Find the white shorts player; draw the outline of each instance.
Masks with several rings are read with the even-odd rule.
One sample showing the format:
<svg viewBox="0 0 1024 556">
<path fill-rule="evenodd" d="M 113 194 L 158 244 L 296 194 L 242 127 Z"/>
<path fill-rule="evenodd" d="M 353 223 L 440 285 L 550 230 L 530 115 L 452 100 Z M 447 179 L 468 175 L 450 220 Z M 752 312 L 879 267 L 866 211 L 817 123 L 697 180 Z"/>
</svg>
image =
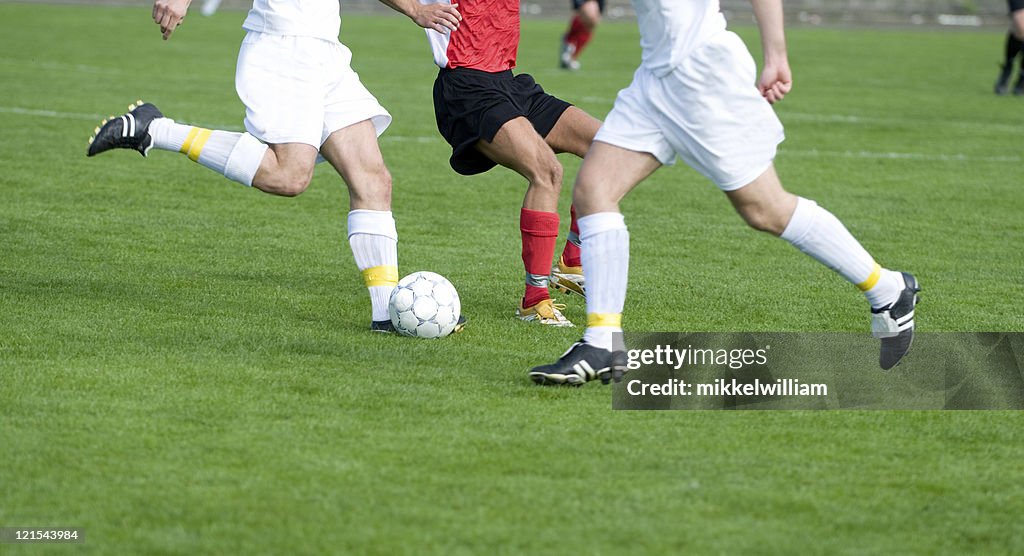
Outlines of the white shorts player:
<svg viewBox="0 0 1024 556">
<path fill-rule="evenodd" d="M 393 332 L 388 312 L 388 299 L 398 280 L 396 226 L 390 210 L 391 180 L 376 139 L 390 125 L 391 116 L 364 87 L 350 65 L 352 53 L 339 42 L 340 8 L 338 0 L 256 0 L 242 27 L 248 31 L 240 50 L 236 70 L 236 89 L 246 108 L 245 133 L 214 130 L 178 123 L 164 116 L 154 105 L 141 102 L 130 107 L 130 112 L 104 122 L 90 141 L 89 157 L 116 148 L 134 149 L 146 157 L 152 148 L 175 151 L 235 181 L 275 195 L 296 196 L 308 188 L 318 156 L 330 162 L 346 182 L 351 197 L 348 224 L 349 243 L 370 295 L 372 311 L 371 331 Z M 457 27 L 458 11 L 452 6 L 423 7 L 415 0 L 389 0 L 387 4 L 403 10 L 419 24 L 433 28 Z M 185 16 L 190 0 L 154 0 L 153 17 L 167 40 Z"/>
<path fill-rule="evenodd" d="M 870 305 L 872 335 L 882 340 L 878 364 L 885 370 L 897 365 L 910 348 L 914 332 L 914 314 L 920 288 L 914 275 L 883 269 L 833 214 L 809 200 L 784 191 L 772 164 L 784 130 L 770 105 L 788 94 L 792 82 L 784 36 L 781 0 L 752 0 L 764 48 L 764 67 L 759 78 L 752 58 L 739 37 L 728 31 L 717 0 L 633 0 L 640 28 L 642 61 L 630 86 L 620 92 L 579 171 L 573 192 L 582 244 L 581 255 L 587 283 L 587 326 L 583 340 L 573 345 L 557 362 L 532 368 L 530 378 L 538 384 L 581 384 L 594 379 L 619 381 L 628 368 L 620 337 L 629 263 L 629 235 L 618 201 L 657 169 L 680 158 L 717 184 L 750 227 L 779 236 L 860 288 Z"/>
<path fill-rule="evenodd" d="M 317 37 L 271 34 L 250 30 L 242 42 L 236 70 L 236 90 L 246 109 L 245 127 L 249 133 L 266 143 L 303 143 L 319 148 L 333 132 L 365 120 L 371 121 L 378 137 L 389 126 L 392 117 L 365 87 L 350 66 L 352 55 L 350 50 L 336 39 L 330 40 Z"/>
<path fill-rule="evenodd" d="M 621 91 L 595 140 L 631 150 L 652 153 L 663 166 L 673 164 L 678 157 L 725 191 L 735 190 L 752 182 L 772 164 L 778 146 L 784 139 L 783 126 L 772 109 L 755 87 L 756 65 L 741 39 L 733 33 L 724 29 L 709 37 L 707 42 L 662 76 L 646 64 L 638 68 L 629 87 Z"/>
</svg>

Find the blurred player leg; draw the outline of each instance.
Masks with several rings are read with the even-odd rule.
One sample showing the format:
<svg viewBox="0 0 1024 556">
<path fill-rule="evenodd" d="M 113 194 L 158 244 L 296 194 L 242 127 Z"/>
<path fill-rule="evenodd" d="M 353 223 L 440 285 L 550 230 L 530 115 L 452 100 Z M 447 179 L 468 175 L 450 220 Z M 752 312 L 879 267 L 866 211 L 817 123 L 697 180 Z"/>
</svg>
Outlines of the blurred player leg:
<svg viewBox="0 0 1024 556">
<path fill-rule="evenodd" d="M 575 12 L 568 29 L 563 37 L 559 63 L 563 69 L 577 70 L 581 67 L 578 59 L 587 43 L 591 40 L 593 33 L 600 22 L 601 14 L 603 10 L 603 3 L 596 0 L 573 1 Z"/>
<path fill-rule="evenodd" d="M 221 0 L 204 0 L 201 10 L 202 15 L 207 16 L 211 16 L 216 13 L 221 3 Z"/>
</svg>

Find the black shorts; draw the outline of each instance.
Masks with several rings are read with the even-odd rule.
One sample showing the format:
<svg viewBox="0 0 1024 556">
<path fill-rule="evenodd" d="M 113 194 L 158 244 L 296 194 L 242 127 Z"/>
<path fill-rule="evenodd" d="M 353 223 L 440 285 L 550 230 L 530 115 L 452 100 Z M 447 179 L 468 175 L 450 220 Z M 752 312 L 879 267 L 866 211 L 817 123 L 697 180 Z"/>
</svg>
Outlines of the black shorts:
<svg viewBox="0 0 1024 556">
<path fill-rule="evenodd" d="M 449 163 L 458 174 L 471 175 L 485 172 L 497 165 L 474 147 L 479 140 L 491 142 L 502 125 L 517 117 L 526 117 L 541 136 L 546 137 L 570 104 L 546 93 L 529 74 L 514 75 L 511 71 L 492 73 L 467 68 L 441 69 L 434 85 L 433 94 L 435 114 L 439 131 L 454 150 Z"/>
<path fill-rule="evenodd" d="M 1009 11 L 1011 14 L 1017 11 L 1024 10 L 1024 0 L 1008 0 Z"/>
<path fill-rule="evenodd" d="M 574 11 L 579 9 L 587 0 L 572 0 L 572 8 Z M 604 13 L 605 9 L 605 0 L 597 0 L 599 5 L 599 9 L 600 13 Z M 1018 0 L 1010 0 L 1013 1 L 1020 1 Z"/>
</svg>

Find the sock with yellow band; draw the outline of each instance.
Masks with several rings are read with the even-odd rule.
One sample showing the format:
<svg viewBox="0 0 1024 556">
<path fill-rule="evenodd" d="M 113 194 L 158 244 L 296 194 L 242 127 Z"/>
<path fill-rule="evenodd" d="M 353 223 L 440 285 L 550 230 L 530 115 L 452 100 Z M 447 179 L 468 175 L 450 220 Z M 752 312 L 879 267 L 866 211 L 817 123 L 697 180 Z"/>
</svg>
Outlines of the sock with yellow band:
<svg viewBox="0 0 1024 556">
<path fill-rule="evenodd" d="M 588 344 L 612 351 L 614 333 L 621 332 L 621 321 L 627 286 L 629 259 L 629 235 L 622 214 L 613 212 L 601 212 L 578 218 L 581 243 L 581 260 L 587 282 L 587 292 L 586 301 L 588 317 L 587 329 L 584 334 L 584 341 Z"/>
<path fill-rule="evenodd" d="M 899 273 L 882 268 L 834 215 L 811 200 L 798 198 L 797 207 L 781 237 L 802 251 L 839 274 L 863 291 L 872 308 L 883 307 L 896 301 L 903 287 L 903 281 Z"/>
<path fill-rule="evenodd" d="M 388 307 L 390 296 L 399 280 L 397 254 L 397 232 L 392 212 L 358 209 L 348 212 L 348 236 L 357 267 L 362 272 L 365 284 L 370 294 L 373 321 L 389 320 Z"/>
<path fill-rule="evenodd" d="M 149 132 L 153 138 L 155 148 L 179 152 L 186 155 L 192 160 L 246 186 L 250 186 L 268 147 L 250 134 L 207 129 L 178 123 L 168 118 L 157 118 L 150 124 Z"/>
</svg>

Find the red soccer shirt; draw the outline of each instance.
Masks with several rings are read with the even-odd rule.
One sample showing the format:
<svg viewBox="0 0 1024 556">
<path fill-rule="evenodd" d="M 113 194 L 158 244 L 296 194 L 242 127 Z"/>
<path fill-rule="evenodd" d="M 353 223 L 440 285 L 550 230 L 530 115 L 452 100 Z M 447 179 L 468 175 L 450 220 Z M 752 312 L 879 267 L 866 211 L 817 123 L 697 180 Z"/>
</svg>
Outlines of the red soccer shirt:
<svg viewBox="0 0 1024 556">
<path fill-rule="evenodd" d="M 446 35 L 427 29 L 427 35 L 433 51 L 435 62 L 439 67 L 446 68 L 464 67 L 489 72 L 507 71 L 515 66 L 520 30 L 519 0 L 457 0 L 458 8 L 463 17 L 458 30 Z M 425 4 L 434 0 L 419 0 Z M 451 5 L 452 0 L 441 0 Z"/>
</svg>

